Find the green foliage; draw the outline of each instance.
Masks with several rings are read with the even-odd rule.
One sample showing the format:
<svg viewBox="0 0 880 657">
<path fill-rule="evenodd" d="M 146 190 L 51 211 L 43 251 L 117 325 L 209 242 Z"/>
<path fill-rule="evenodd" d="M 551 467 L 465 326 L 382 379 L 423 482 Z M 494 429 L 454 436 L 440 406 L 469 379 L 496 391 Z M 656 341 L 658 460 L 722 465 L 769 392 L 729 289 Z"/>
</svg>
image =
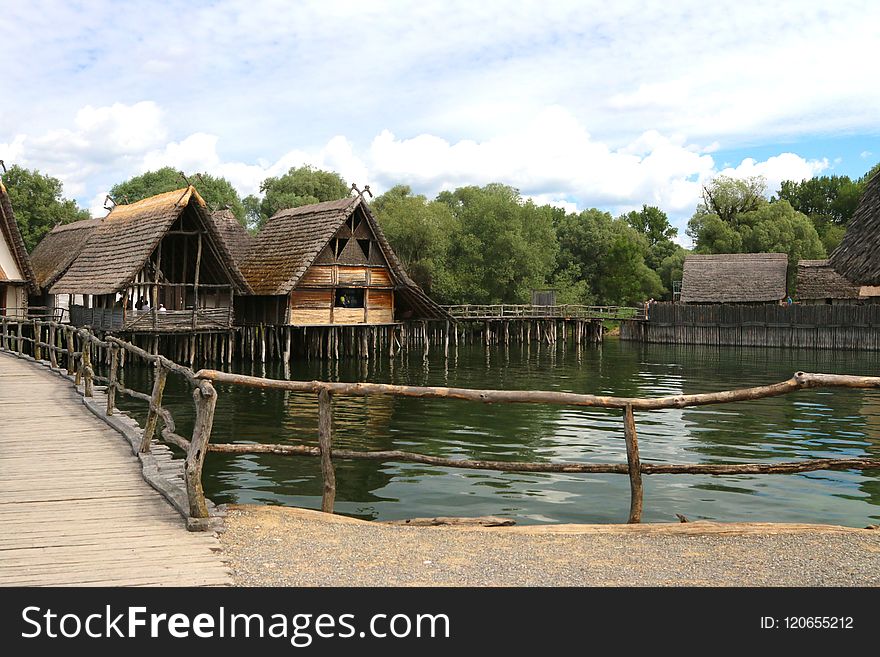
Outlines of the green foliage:
<svg viewBox="0 0 880 657">
<path fill-rule="evenodd" d="M 164 167 L 155 171 L 150 171 L 113 186 L 110 191 L 110 196 L 120 204 L 129 204 L 155 195 L 180 189 L 187 185 L 178 171 L 171 167 Z M 245 208 L 235 189 L 228 180 L 205 173 L 186 175 L 188 179 L 208 205 L 212 211 L 228 207 L 244 226 L 246 217 Z"/>
<path fill-rule="evenodd" d="M 777 194 L 780 200 L 787 200 L 794 209 L 810 217 L 818 227 L 820 223 L 846 224 L 855 211 L 864 186 L 846 176 L 818 176 L 801 182 L 783 181 Z"/>
<path fill-rule="evenodd" d="M 624 220 L 635 230 L 646 238 L 649 248 L 645 259 L 648 266 L 657 272 L 664 259 L 676 252 L 680 247 L 673 241 L 678 233 L 678 229 L 671 225 L 666 214 L 661 210 L 654 206 L 643 205 L 642 211 L 633 211 L 623 216 Z"/>
<path fill-rule="evenodd" d="M 675 252 L 663 259 L 658 269 L 658 273 L 663 284 L 667 291 L 664 298 L 668 300 L 672 300 L 673 282 L 682 280 L 684 261 L 689 252 L 685 249 L 678 246 Z"/>
<path fill-rule="evenodd" d="M 279 177 L 268 177 L 261 183 L 260 190 L 265 196 L 259 201 L 254 197 L 245 198 L 245 206 L 248 212 L 248 224 L 259 229 L 273 215 L 280 210 L 344 198 L 350 194 L 350 187 L 338 173 L 316 169 L 308 165 L 297 168 L 292 168 L 285 174 Z"/>
<path fill-rule="evenodd" d="M 397 185 L 371 202 L 371 208 L 382 229 L 408 273 L 428 294 L 432 294 L 437 280 L 439 289 L 447 289 L 451 286 L 448 280 L 447 255 L 450 246 L 459 231 L 457 222 L 447 204 L 437 201 L 429 201 L 422 195 L 414 196 L 407 185 Z"/>
<path fill-rule="evenodd" d="M 456 222 L 457 231 L 449 246 L 446 258 L 449 274 L 434 283 L 435 294 L 442 300 L 457 303 L 528 302 L 532 288 L 543 286 L 553 269 L 558 248 L 553 225 L 554 210 L 548 206 L 537 206 L 530 201 L 523 201 L 517 189 L 495 183 L 481 187 L 471 186 L 459 188 L 453 192 L 441 192 L 437 200 L 447 206 Z"/>
<path fill-rule="evenodd" d="M 733 178 L 728 176 L 719 176 L 703 187 L 702 196 L 702 202 L 697 206 L 696 215 L 705 215 L 714 214 L 727 224 L 735 224 L 737 215 L 755 210 L 765 202 L 766 180 L 761 176 L 755 176 L 744 179 Z"/>
<path fill-rule="evenodd" d="M 56 178 L 42 174 L 36 170 L 31 170 L 14 165 L 2 177 L 8 193 L 19 229 L 22 235 L 27 251 L 31 252 L 42 239 L 55 225 L 89 218 L 88 211 L 78 208 L 75 201 L 62 198 L 62 183 Z"/>
<path fill-rule="evenodd" d="M 565 294 L 567 303 L 633 304 L 648 298 L 662 296 L 663 286 L 658 274 L 646 265 L 645 260 L 650 251 L 647 239 L 628 224 L 624 218 L 614 220 L 610 214 L 594 209 L 566 216 L 557 229 L 560 250 L 555 282 L 557 289 L 562 290 L 573 283 L 582 282 L 573 292 L 582 296 L 578 299 L 570 299 L 571 294 Z"/>
</svg>

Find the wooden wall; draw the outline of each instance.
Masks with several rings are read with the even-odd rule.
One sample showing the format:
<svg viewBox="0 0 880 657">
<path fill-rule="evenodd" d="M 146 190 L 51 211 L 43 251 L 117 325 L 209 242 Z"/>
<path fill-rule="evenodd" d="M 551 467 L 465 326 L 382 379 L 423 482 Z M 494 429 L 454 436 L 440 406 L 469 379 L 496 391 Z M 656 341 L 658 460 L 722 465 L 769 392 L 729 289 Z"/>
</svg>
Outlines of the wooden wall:
<svg viewBox="0 0 880 657">
<path fill-rule="evenodd" d="M 880 304 L 826 305 L 746 305 L 726 304 L 694 305 L 675 303 L 652 304 L 647 322 L 630 321 L 621 324 L 621 339 L 655 343 L 742 346 L 766 346 L 815 349 L 880 350 Z"/>
<path fill-rule="evenodd" d="M 388 324 L 394 322 L 394 295 L 391 275 L 386 267 L 362 265 L 358 266 L 335 264 L 316 264 L 309 268 L 296 288 L 291 292 L 289 300 L 290 304 L 289 323 L 295 325 L 366 324 Z M 333 307 L 337 288 L 364 288 L 364 308 L 351 308 Z"/>
</svg>

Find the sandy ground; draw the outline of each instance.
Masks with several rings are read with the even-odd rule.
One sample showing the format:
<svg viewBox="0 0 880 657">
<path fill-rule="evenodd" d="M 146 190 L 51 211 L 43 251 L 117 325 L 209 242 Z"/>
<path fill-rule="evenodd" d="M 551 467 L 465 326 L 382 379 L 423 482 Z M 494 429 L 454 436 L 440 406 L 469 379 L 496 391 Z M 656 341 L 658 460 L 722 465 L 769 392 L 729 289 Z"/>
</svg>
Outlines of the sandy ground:
<svg viewBox="0 0 880 657">
<path fill-rule="evenodd" d="M 880 530 L 856 529 L 824 525 L 695 523 L 628 525 L 570 525 L 498 527 L 413 527 L 388 525 L 298 509 L 260 506 L 232 506 L 229 511 L 227 531 L 220 536 L 225 558 L 230 561 L 234 582 L 240 586 L 775 586 L 880 586 Z"/>
</svg>

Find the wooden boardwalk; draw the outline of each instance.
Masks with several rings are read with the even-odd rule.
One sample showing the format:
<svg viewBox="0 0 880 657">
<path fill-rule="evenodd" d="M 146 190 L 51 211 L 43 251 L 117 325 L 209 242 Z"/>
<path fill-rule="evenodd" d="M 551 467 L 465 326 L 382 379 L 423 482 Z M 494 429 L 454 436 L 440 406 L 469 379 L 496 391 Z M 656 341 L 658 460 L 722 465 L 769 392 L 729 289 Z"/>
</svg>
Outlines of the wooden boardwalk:
<svg viewBox="0 0 880 657">
<path fill-rule="evenodd" d="M 184 520 L 142 477 L 140 463 L 123 437 L 87 410 L 70 383 L 35 364 L 0 352 L 0 586 L 74 585 L 91 586 L 141 585 L 172 586 L 229 585 L 229 573 L 219 554 L 219 540 L 211 534 L 186 531 Z"/>
</svg>

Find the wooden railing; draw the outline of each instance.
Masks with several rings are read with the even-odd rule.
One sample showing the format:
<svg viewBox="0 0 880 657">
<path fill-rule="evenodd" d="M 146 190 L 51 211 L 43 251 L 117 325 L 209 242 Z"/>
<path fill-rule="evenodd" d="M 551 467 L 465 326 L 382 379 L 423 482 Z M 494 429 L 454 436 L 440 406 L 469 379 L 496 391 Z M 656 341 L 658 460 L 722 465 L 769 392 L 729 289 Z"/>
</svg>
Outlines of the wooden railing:
<svg viewBox="0 0 880 657">
<path fill-rule="evenodd" d="M 645 320 L 645 307 L 565 305 L 493 304 L 484 305 L 458 305 L 444 306 L 445 310 L 454 318 L 480 320 L 527 319 L 637 320 Z"/>
<path fill-rule="evenodd" d="M 150 404 L 140 447 L 141 452 L 148 452 L 154 435 L 186 452 L 185 481 L 190 519 L 208 519 L 208 509 L 202 485 L 202 470 L 206 453 L 263 454 L 320 458 L 323 483 L 321 510 L 332 514 L 336 495 L 335 459 L 413 462 L 445 467 L 518 472 L 628 474 L 631 494 L 628 523 L 641 522 L 643 499 L 642 475 L 665 474 L 740 475 L 751 474 L 798 473 L 822 470 L 857 470 L 880 469 L 880 458 L 807 459 L 796 461 L 727 464 L 719 463 L 681 464 L 642 463 L 634 411 L 650 411 L 746 401 L 778 396 L 813 388 L 880 389 L 880 377 L 870 377 L 796 372 L 790 379 L 769 385 L 717 392 L 649 398 L 604 396 L 548 391 L 486 390 L 365 383 L 278 380 L 203 369 L 195 372 L 160 355 L 152 355 L 131 344 L 110 336 L 101 341 L 88 331 L 52 322 L 21 322 L 3 316 L 0 349 L 22 354 L 26 344 L 31 343 L 35 360 L 41 360 L 42 349 L 48 349 L 51 361 L 44 363 L 58 368 L 56 353 L 64 355 L 69 374 L 75 369 L 77 386 L 82 378 L 84 396 L 92 396 L 92 381 L 106 381 L 108 393 L 106 414 L 112 416 L 116 391 Z M 622 430 L 626 451 L 626 463 L 496 461 L 446 458 L 399 450 L 366 451 L 334 448 L 332 400 L 334 396 L 367 396 L 371 395 L 442 399 L 484 403 L 519 403 L 619 409 L 623 412 Z M 318 402 L 318 446 L 287 444 L 236 443 L 210 444 L 217 395 L 213 383 L 316 394 Z M 190 440 L 174 432 L 174 419 L 161 405 L 166 378 L 170 372 L 182 376 L 192 388 L 195 407 L 194 429 Z M 128 389 L 118 383 L 117 373 L 126 352 L 154 365 L 156 372 L 151 395 Z M 91 348 L 109 349 L 110 377 L 95 377 L 91 363 Z M 33 326 L 33 339 L 22 335 L 24 325 Z M 59 330 L 66 340 L 67 348 L 60 347 Z M 41 339 L 45 329 L 49 334 L 47 342 Z M 81 350 L 75 350 L 74 340 L 78 341 Z M 158 419 L 164 424 L 157 432 Z"/>
</svg>

